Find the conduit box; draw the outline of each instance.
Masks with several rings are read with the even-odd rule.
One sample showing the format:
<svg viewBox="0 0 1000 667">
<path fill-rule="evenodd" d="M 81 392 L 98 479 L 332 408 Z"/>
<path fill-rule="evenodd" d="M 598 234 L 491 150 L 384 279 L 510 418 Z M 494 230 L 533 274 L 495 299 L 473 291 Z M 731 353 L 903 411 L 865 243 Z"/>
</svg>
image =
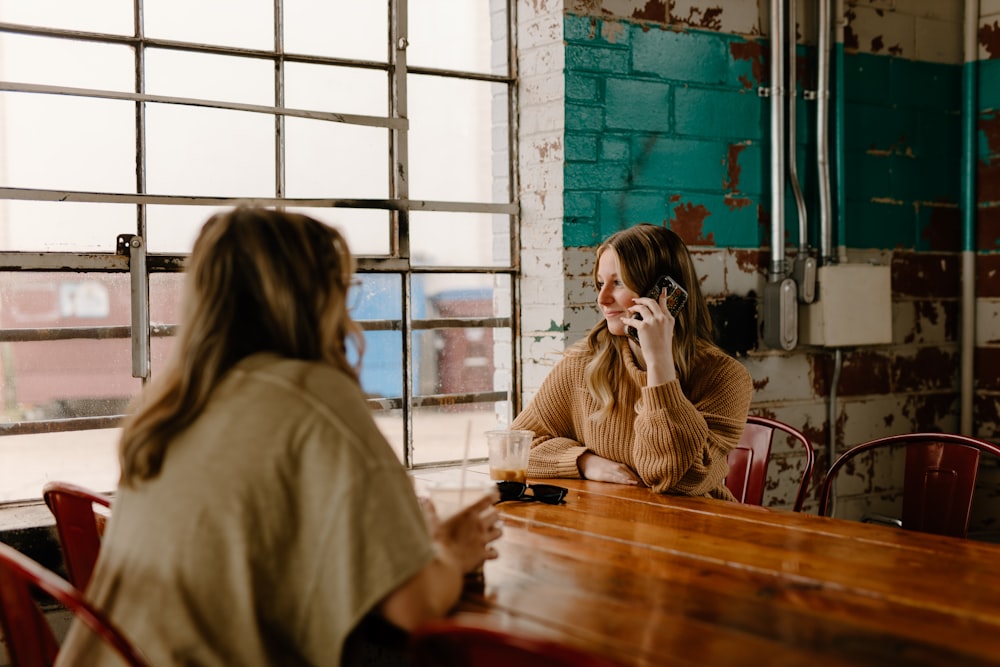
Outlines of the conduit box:
<svg viewBox="0 0 1000 667">
<path fill-rule="evenodd" d="M 799 342 L 803 344 L 833 347 L 885 344 L 892 342 L 892 318 L 891 275 L 889 266 L 849 263 L 821 266 L 817 270 L 816 301 L 801 306 L 799 320 Z"/>
</svg>

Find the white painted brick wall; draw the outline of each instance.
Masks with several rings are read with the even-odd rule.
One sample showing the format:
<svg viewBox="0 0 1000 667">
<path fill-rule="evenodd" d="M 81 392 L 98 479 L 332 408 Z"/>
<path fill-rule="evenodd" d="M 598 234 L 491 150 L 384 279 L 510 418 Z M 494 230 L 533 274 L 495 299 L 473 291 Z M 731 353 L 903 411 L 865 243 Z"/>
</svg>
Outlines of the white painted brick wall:
<svg viewBox="0 0 1000 667">
<path fill-rule="evenodd" d="M 518 2 L 517 31 L 519 83 L 519 148 L 521 215 L 521 278 L 520 290 L 522 382 L 524 405 L 532 397 L 563 349 L 565 336 L 562 330 L 565 288 L 562 231 L 563 207 L 563 138 L 565 125 L 564 90 L 563 0 L 522 0 Z"/>
</svg>

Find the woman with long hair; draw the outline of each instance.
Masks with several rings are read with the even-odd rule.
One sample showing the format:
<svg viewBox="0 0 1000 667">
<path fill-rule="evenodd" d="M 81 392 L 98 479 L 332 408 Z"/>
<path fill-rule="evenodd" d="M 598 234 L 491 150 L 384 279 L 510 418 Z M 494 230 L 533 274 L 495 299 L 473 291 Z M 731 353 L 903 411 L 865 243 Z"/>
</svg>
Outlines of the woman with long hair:
<svg viewBox="0 0 1000 667">
<path fill-rule="evenodd" d="M 583 478 L 627 484 L 640 484 L 660 492 L 734 499 L 724 483 L 728 468 L 727 457 L 742 435 L 752 394 L 749 371 L 715 344 L 710 316 L 689 251 L 679 236 L 668 228 L 641 223 L 613 234 L 597 248 L 594 276 L 598 304 L 603 316 L 585 339 L 572 346 L 546 378 L 528 407 L 514 421 L 511 427 L 535 432 L 529 463 L 528 476 Z M 674 284 L 687 293 L 686 302 L 671 290 Z"/>
<path fill-rule="evenodd" d="M 404 631 L 446 612 L 458 601 L 464 577 L 496 554 L 488 544 L 500 534 L 490 496 L 431 530 L 406 472 L 373 421 L 348 354 L 352 345 L 361 357 L 361 330 L 348 313 L 347 298 L 354 265 L 344 239 L 336 230 L 306 216 L 258 208 L 239 208 L 210 217 L 199 234 L 187 267 L 181 327 L 168 368 L 145 389 L 124 425 L 120 443 L 121 477 L 108 528 L 88 594 L 156 665 L 341 665 L 351 661 L 345 649 L 356 627 L 376 627 Z M 74 626 L 58 658 L 63 665 L 115 664 L 102 644 L 85 630 Z"/>
</svg>

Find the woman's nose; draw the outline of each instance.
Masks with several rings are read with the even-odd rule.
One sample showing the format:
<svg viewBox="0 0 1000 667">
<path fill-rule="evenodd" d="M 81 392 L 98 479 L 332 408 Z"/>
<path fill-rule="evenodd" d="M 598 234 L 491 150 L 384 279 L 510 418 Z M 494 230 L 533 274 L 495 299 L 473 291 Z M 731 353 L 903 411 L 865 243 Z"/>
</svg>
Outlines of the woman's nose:
<svg viewBox="0 0 1000 667">
<path fill-rule="evenodd" d="M 600 304 L 607 304 L 613 302 L 613 299 L 610 286 L 608 285 L 604 285 L 599 289 L 597 297 L 597 302 Z"/>
</svg>

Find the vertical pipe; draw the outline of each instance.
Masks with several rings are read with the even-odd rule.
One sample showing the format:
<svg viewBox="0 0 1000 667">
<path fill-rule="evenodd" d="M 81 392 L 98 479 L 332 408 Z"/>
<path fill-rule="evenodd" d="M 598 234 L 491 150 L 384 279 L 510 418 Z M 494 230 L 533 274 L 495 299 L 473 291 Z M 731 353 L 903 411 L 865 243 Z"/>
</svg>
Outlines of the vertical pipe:
<svg viewBox="0 0 1000 667">
<path fill-rule="evenodd" d="M 846 262 L 846 199 L 844 145 L 845 129 L 845 78 L 844 30 L 845 16 L 843 0 L 836 0 L 835 5 L 836 9 L 835 20 L 836 32 L 835 55 L 834 130 L 835 134 L 834 139 L 836 182 L 835 192 L 837 197 L 836 218 L 838 257 Z M 832 243 L 832 233 L 828 242 Z"/>
<path fill-rule="evenodd" d="M 788 110 L 787 123 L 788 145 L 787 159 L 788 163 L 788 172 L 795 199 L 798 219 L 799 237 L 798 256 L 804 256 L 808 251 L 808 236 L 807 211 L 799 179 L 797 163 L 797 102 L 798 96 L 797 73 L 797 8 L 798 0 L 788 0 L 788 13 L 787 17 L 789 42 L 787 67 L 788 73 Z"/>
<path fill-rule="evenodd" d="M 771 257 L 769 275 L 769 282 L 780 282 L 785 276 L 785 251 L 784 238 L 785 218 L 784 193 L 785 171 L 785 113 L 784 106 L 786 97 L 784 88 L 785 74 L 784 59 L 782 55 L 781 41 L 785 31 L 782 0 L 770 0 L 771 78 L 770 108 L 771 112 L 770 125 L 772 150 L 771 159 L 771 199 L 772 209 L 771 232 Z"/>
<path fill-rule="evenodd" d="M 821 240 L 821 260 L 824 264 L 833 262 L 832 245 L 832 211 L 829 156 L 830 50 L 831 23 L 830 18 L 830 0 L 819 0 L 818 5 L 819 21 L 817 47 L 817 109 L 816 113 L 817 133 L 817 156 L 820 234 Z"/>
<path fill-rule="evenodd" d="M 975 287 L 975 226 L 977 206 L 975 187 L 975 173 L 977 161 L 976 124 L 978 114 L 977 103 L 977 82 L 979 0 L 966 0 L 964 7 L 964 46 L 962 120 L 962 197 L 963 237 L 962 264 L 960 382 L 960 433 L 970 436 L 975 435 L 973 431 L 973 405 L 976 310 Z"/>
</svg>

